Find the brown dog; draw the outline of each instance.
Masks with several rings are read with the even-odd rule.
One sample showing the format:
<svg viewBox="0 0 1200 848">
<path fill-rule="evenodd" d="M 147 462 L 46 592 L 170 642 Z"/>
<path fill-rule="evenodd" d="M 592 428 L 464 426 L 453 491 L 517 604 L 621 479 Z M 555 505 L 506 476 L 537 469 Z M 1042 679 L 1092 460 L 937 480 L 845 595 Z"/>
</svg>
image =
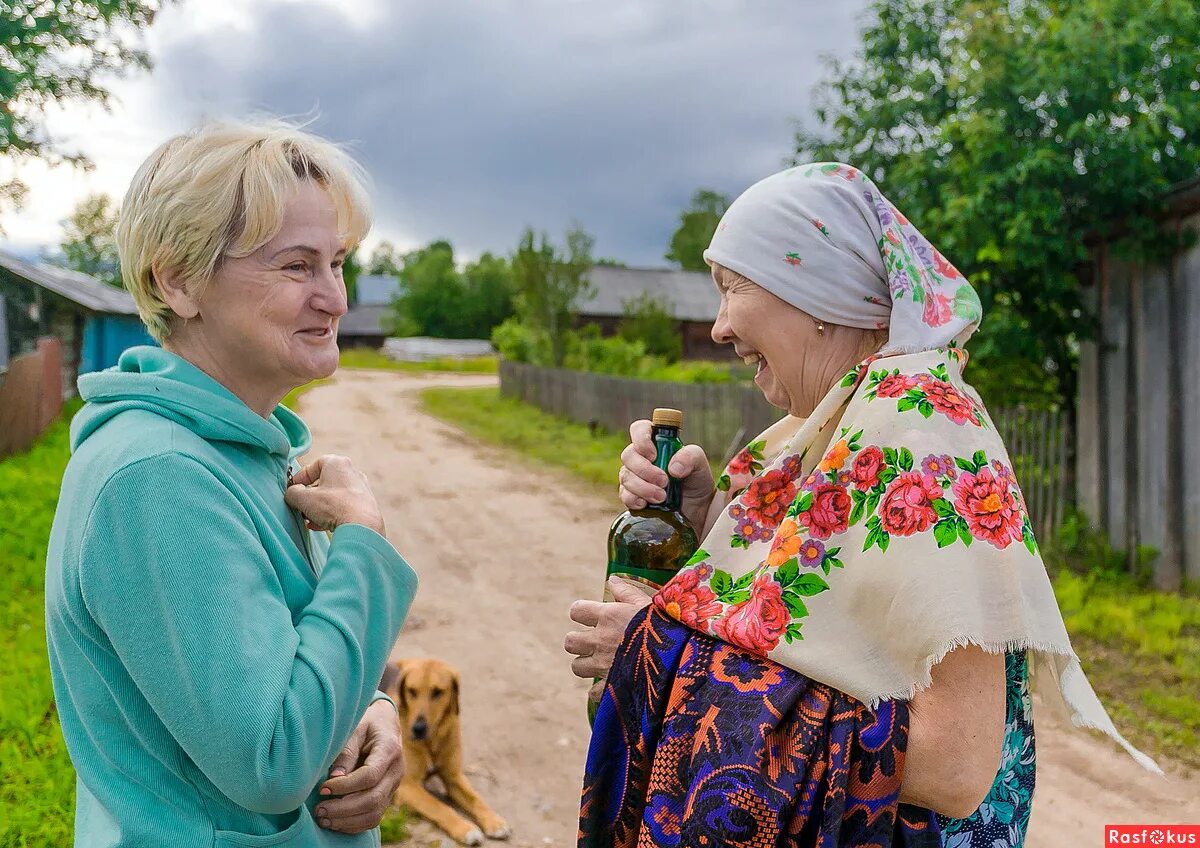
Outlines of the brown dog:
<svg viewBox="0 0 1200 848">
<path fill-rule="evenodd" d="M 390 663 L 396 672 L 385 674 L 386 690 L 398 707 L 403 732 L 406 769 L 404 777 L 393 798 L 394 802 L 430 821 L 460 843 L 471 846 L 483 844 L 484 838 L 506 839 L 512 834 L 505 821 L 493 811 L 470 785 L 462 771 L 462 757 L 459 718 L 459 683 L 457 671 L 438 659 L 407 659 Z M 428 791 L 426 780 L 435 775 L 441 778 L 449 803 Z M 474 821 L 468 821 L 458 810 Z"/>
</svg>

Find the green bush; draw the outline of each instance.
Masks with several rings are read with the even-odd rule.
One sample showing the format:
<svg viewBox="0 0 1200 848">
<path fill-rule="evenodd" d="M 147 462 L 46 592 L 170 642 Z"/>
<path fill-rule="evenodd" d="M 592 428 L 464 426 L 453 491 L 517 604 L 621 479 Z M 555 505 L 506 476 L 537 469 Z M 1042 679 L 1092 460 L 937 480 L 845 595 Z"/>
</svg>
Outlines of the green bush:
<svg viewBox="0 0 1200 848">
<path fill-rule="evenodd" d="M 55 705 L 48 661 L 44 616 L 44 580 L 47 542 L 58 497 L 61 477 L 69 457 L 68 422 L 77 406 L 70 407 L 29 452 L 0 461 L 0 514 L 4 515 L 3 544 L 0 551 L 0 630 L 7 640 L 4 664 L 0 664 L 0 847 L 71 845 L 73 832 L 75 775 L 62 737 Z"/>
<path fill-rule="evenodd" d="M 565 365 L 569 369 L 621 376 L 636 376 L 647 366 L 647 353 L 645 344 L 640 341 L 630 341 L 619 336 L 602 337 L 600 328 L 593 323 L 568 336 Z"/>
<path fill-rule="evenodd" d="M 550 365 L 551 359 L 549 339 L 541 332 L 527 325 L 517 318 L 511 317 L 495 327 L 491 336 L 492 343 L 502 358 L 513 361 L 546 366 Z"/>
<path fill-rule="evenodd" d="M 636 298 L 623 302 L 624 317 L 619 326 L 619 336 L 631 342 L 642 342 L 649 354 L 660 357 L 669 363 L 678 362 L 682 357 L 683 343 L 678 324 L 665 301 L 649 293 L 644 293 Z"/>
</svg>

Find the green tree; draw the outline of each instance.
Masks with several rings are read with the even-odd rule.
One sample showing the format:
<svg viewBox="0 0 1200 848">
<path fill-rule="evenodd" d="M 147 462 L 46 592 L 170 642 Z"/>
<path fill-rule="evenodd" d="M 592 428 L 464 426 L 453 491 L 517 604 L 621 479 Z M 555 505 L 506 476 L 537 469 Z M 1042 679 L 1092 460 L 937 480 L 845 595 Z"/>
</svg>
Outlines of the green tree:
<svg viewBox="0 0 1200 848">
<path fill-rule="evenodd" d="M 93 194 L 78 203 L 70 216 L 63 223 L 63 239 L 60 245 L 60 254 L 45 257 L 51 262 L 89 275 L 107 284 L 118 288 L 122 286 L 118 254 L 115 242 L 115 231 L 118 212 L 110 197 L 103 194 Z"/>
<path fill-rule="evenodd" d="M 365 266 L 368 273 L 374 275 L 386 274 L 399 277 L 401 267 L 403 263 L 403 258 L 391 242 L 384 240 L 377 245 L 372 252 Z"/>
<path fill-rule="evenodd" d="M 490 337 L 493 329 L 514 314 L 514 284 L 512 268 L 507 258 L 485 252 L 477 261 L 467 264 L 462 273 L 465 292 L 466 320 L 469 337 L 486 339 Z"/>
<path fill-rule="evenodd" d="M 569 336 L 576 320 L 579 301 L 592 293 L 588 272 L 592 266 L 591 251 L 595 240 L 578 225 L 567 232 L 565 248 L 561 250 L 551 243 L 545 232 L 537 237 L 531 227 L 525 230 L 512 261 L 513 275 L 517 293 L 516 306 L 521 322 L 536 333 L 544 334 L 549 343 L 552 365 L 562 367 L 565 361 Z"/>
<path fill-rule="evenodd" d="M 399 270 L 402 292 L 394 305 L 394 327 L 408 335 L 424 335 L 446 338 L 490 338 L 493 328 L 513 314 L 513 289 L 512 272 L 506 259 L 487 253 L 458 271 L 453 247 L 448 241 L 440 240 L 403 256 Z"/>
<path fill-rule="evenodd" d="M 0 4 L 0 155 L 47 158 L 51 163 L 69 161 L 86 165 L 86 159 L 78 154 L 63 154 L 46 133 L 43 121 L 47 105 L 75 100 L 108 103 L 109 92 L 106 81 L 132 68 L 149 68 L 148 56 L 136 45 L 140 30 L 149 26 L 163 2 L 140 0 L 14 0 Z M 26 189 L 17 179 L 0 186 L 0 200 L 19 203 Z"/>
<path fill-rule="evenodd" d="M 347 293 L 348 304 L 354 305 L 356 301 L 357 280 L 362 270 L 357 257 L 358 248 L 354 248 L 344 258 L 342 268 L 342 274 Z"/>
<path fill-rule="evenodd" d="M 646 291 L 637 297 L 623 302 L 624 316 L 619 327 L 619 335 L 629 341 L 641 341 L 645 346 L 646 352 L 663 358 L 670 363 L 676 362 L 682 357 L 683 343 L 679 325 L 667 301 Z"/>
<path fill-rule="evenodd" d="M 416 329 L 417 334 L 445 338 L 462 338 L 462 314 L 465 303 L 465 286 L 455 266 L 453 247 L 448 241 L 440 240 L 404 255 L 399 273 L 402 292 L 395 303 L 399 326 L 408 323 Z"/>
<path fill-rule="evenodd" d="M 680 214 L 680 223 L 671 238 L 669 249 L 665 256 L 667 260 L 678 264 L 681 269 L 693 271 L 707 271 L 708 267 L 703 258 L 703 252 L 708 246 L 720 220 L 730 203 L 729 198 L 709 189 L 700 189 L 693 195 L 690 205 Z"/>
<path fill-rule="evenodd" d="M 1165 188 L 1200 171 L 1200 14 L 1192 0 L 1007 0 L 874 0 L 858 54 L 850 61 L 831 61 L 826 81 L 817 90 L 819 129 L 798 131 L 795 161 L 840 160 L 856 164 L 880 183 L 885 193 L 976 284 L 984 304 L 985 322 L 973 348 L 981 364 L 1017 369 L 1051 396 L 1068 401 L 1075 393 L 1075 353 L 1079 333 L 1089 331 L 1080 300 L 1076 270 L 1088 257 L 1084 236 L 1124 232 L 1123 249 L 1144 253 L 1164 249 L 1163 234 L 1155 220 Z"/>
</svg>

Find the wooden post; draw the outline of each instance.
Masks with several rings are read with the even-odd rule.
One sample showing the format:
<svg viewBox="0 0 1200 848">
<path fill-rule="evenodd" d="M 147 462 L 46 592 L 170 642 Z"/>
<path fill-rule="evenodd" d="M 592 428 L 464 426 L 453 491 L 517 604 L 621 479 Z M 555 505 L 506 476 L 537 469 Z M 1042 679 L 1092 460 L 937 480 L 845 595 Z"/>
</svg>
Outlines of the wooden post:
<svg viewBox="0 0 1200 848">
<path fill-rule="evenodd" d="M 42 369 L 40 399 L 40 422 L 39 432 L 49 426 L 62 411 L 64 395 L 62 360 L 62 346 L 58 339 L 51 337 L 44 337 L 37 340 L 37 352 L 41 360 Z"/>
<path fill-rule="evenodd" d="M 1112 484 L 1112 477 L 1109 471 L 1110 452 L 1109 402 L 1106 361 L 1108 357 L 1108 344 L 1105 335 L 1105 321 L 1108 314 L 1110 294 L 1107 244 L 1102 244 L 1099 250 L 1097 266 L 1099 294 L 1098 300 L 1099 308 L 1096 331 L 1097 357 L 1096 377 L 1097 447 L 1099 458 L 1097 474 L 1098 480 L 1098 521 L 1103 524 L 1106 534 L 1111 520 L 1109 488 Z"/>
<path fill-rule="evenodd" d="M 1187 342 L 1183 325 L 1186 311 L 1180 278 L 1180 262 L 1182 251 L 1177 248 L 1170 261 L 1167 280 L 1167 306 L 1166 310 L 1168 354 L 1166 363 L 1167 395 L 1168 402 L 1165 446 L 1166 453 L 1165 532 L 1162 553 L 1156 565 L 1153 581 L 1155 588 L 1165 591 L 1177 591 L 1182 587 L 1184 551 L 1184 450 L 1183 397 L 1184 393 L 1182 360 Z M 1182 221 L 1177 218 L 1175 224 L 1177 238 L 1181 234 Z"/>
<path fill-rule="evenodd" d="M 1141 400 L 1139 391 L 1137 346 L 1140 342 L 1140 328 L 1143 310 L 1141 300 L 1141 264 L 1135 263 L 1130 266 L 1128 282 L 1129 309 L 1127 318 L 1126 375 L 1125 432 L 1125 528 L 1126 567 L 1131 574 L 1135 573 L 1137 564 L 1137 550 L 1139 542 L 1137 509 L 1140 491 L 1140 466 L 1138 459 L 1141 437 L 1139 426 L 1139 407 Z"/>
</svg>

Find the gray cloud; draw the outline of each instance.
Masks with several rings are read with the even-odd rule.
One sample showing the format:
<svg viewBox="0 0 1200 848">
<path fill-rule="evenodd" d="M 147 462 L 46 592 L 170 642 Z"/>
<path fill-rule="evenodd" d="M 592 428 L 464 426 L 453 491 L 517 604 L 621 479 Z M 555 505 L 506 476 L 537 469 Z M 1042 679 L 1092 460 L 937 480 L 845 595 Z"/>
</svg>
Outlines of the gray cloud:
<svg viewBox="0 0 1200 848">
<path fill-rule="evenodd" d="M 597 253 L 639 264 L 663 264 L 662 256 L 680 209 L 701 185 L 735 194 L 755 179 L 776 170 L 790 151 L 792 121 L 807 116 L 811 89 L 821 76 L 820 53 L 847 55 L 856 45 L 856 18 L 866 0 L 844 3 L 761 0 L 754 2 L 526 2 L 453 3 L 419 0 L 393 6 L 366 28 L 327 6 L 270 5 L 256 9 L 244 32 L 172 33 L 158 52 L 155 78 L 159 110 L 177 124 L 254 109 L 296 117 L 318 112 L 313 127 L 324 135 L 349 143 L 374 179 L 379 236 L 413 242 L 448 236 L 464 254 L 510 249 L 526 223 L 559 236 L 572 219 L 597 236 Z"/>
</svg>

